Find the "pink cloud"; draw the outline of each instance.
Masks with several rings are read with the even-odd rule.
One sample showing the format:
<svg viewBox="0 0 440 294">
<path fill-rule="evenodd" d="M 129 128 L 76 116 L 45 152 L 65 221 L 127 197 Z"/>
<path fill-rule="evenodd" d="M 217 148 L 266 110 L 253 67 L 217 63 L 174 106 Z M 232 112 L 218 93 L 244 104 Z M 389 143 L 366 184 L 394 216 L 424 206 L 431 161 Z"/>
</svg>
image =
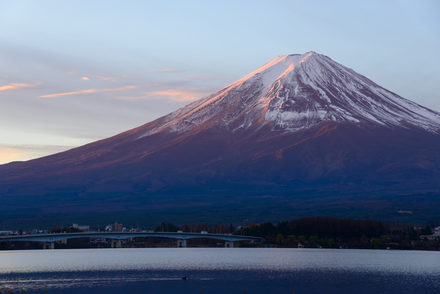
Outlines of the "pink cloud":
<svg viewBox="0 0 440 294">
<path fill-rule="evenodd" d="M 181 90 L 160 90 L 156 91 L 145 92 L 144 95 L 136 96 L 120 96 L 115 99 L 129 101 L 134 101 L 158 98 L 164 98 L 168 99 L 172 101 L 180 102 L 191 101 L 200 98 L 209 94 L 209 93 L 203 91 L 197 90 L 187 90 L 189 91 Z"/>
<path fill-rule="evenodd" d="M 178 102 L 195 100 L 203 95 L 202 93 L 194 91 L 189 91 L 169 90 L 163 90 L 161 91 L 157 91 L 149 92 L 147 93 L 151 96 L 162 96 L 167 98 L 173 101 L 177 101 Z"/>
<path fill-rule="evenodd" d="M 130 85 L 128 86 L 127 86 L 116 88 L 93 89 L 75 90 L 76 91 L 58 93 L 41 95 L 40 98 L 52 98 L 62 96 L 78 95 L 85 94 L 99 93 L 108 92 L 116 92 L 130 90 L 136 89 L 139 87 L 135 85 Z"/>
<path fill-rule="evenodd" d="M 23 89 L 32 88 L 40 84 L 38 83 L 10 83 L 10 84 L 2 86 L 0 86 L 0 92 L 7 91 L 15 90 L 19 90 Z"/>
</svg>

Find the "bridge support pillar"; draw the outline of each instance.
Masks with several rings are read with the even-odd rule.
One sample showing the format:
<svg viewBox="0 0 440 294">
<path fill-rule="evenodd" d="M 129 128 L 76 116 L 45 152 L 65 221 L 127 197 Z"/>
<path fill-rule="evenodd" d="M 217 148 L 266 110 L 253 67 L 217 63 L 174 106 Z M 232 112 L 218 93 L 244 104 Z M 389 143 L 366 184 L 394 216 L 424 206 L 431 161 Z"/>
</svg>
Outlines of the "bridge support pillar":
<svg viewBox="0 0 440 294">
<path fill-rule="evenodd" d="M 55 245 L 54 242 L 44 242 L 43 245 L 43 249 L 55 249 Z"/>
<path fill-rule="evenodd" d="M 111 248 L 121 248 L 122 246 L 122 241 L 120 240 L 116 240 L 112 239 L 111 242 Z"/>
<path fill-rule="evenodd" d="M 181 239 L 177 240 L 177 247 L 180 248 L 186 248 L 187 246 L 187 240 L 179 240 Z"/>
<path fill-rule="evenodd" d="M 67 239 L 62 240 L 58 241 L 59 244 L 67 245 Z"/>
<path fill-rule="evenodd" d="M 225 247 L 228 248 L 233 248 L 234 247 L 234 243 L 231 241 L 226 241 L 225 243 Z"/>
</svg>

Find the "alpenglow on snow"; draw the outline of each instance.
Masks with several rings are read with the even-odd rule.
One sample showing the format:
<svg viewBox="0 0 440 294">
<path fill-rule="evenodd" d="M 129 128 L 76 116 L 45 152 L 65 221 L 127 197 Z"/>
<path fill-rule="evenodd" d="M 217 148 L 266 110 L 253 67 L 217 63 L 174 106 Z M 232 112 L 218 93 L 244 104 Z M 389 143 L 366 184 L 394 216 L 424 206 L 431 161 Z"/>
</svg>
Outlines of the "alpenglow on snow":
<svg viewBox="0 0 440 294">
<path fill-rule="evenodd" d="M 315 126 L 322 122 L 348 122 L 358 124 L 377 124 L 386 126 L 415 127 L 436 133 L 440 133 L 440 113 L 433 111 L 385 89 L 363 76 L 323 55 L 313 52 L 302 54 L 295 54 L 280 56 L 224 88 L 204 98 L 194 102 L 158 120 L 156 126 L 140 136 L 146 136 L 162 131 L 183 132 L 202 126 L 219 126 L 233 130 L 255 128 L 270 125 L 274 129 L 289 131 L 295 131 Z"/>
</svg>

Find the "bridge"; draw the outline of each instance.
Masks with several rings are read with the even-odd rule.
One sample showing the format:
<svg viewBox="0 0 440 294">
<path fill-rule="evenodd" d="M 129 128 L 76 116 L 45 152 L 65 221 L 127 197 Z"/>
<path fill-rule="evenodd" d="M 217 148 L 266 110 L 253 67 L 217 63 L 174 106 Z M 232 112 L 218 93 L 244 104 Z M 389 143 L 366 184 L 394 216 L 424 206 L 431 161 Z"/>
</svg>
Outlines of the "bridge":
<svg viewBox="0 0 440 294">
<path fill-rule="evenodd" d="M 127 239 L 148 237 L 153 238 L 169 238 L 177 240 L 177 247 L 186 247 L 188 239 L 205 238 L 221 240 L 225 241 L 225 247 L 233 247 L 235 241 L 246 241 L 257 242 L 263 239 L 259 237 L 236 235 L 213 234 L 199 233 L 167 232 L 81 232 L 77 233 L 63 233 L 41 234 L 17 235 L 0 236 L 0 242 L 42 242 L 44 249 L 55 249 L 54 242 L 67 241 L 68 239 L 89 238 L 103 238 L 112 240 L 111 245 L 114 248 L 121 248 L 121 240 Z"/>
</svg>

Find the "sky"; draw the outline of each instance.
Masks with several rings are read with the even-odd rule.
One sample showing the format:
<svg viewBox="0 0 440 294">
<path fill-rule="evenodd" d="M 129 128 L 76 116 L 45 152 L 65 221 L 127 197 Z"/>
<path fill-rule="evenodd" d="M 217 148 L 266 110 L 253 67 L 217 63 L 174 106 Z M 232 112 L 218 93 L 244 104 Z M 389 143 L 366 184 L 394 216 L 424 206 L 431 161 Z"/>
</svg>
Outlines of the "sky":
<svg viewBox="0 0 440 294">
<path fill-rule="evenodd" d="M 366 76 L 385 88 L 429 108 L 440 111 L 440 1 L 371 0 L 367 1 L 183 1 L 10 1 L 0 0 L 0 163 L 36 158 L 92 142 L 144 124 L 223 87 L 247 74 L 277 56 L 312 51 L 324 54 Z"/>
</svg>

